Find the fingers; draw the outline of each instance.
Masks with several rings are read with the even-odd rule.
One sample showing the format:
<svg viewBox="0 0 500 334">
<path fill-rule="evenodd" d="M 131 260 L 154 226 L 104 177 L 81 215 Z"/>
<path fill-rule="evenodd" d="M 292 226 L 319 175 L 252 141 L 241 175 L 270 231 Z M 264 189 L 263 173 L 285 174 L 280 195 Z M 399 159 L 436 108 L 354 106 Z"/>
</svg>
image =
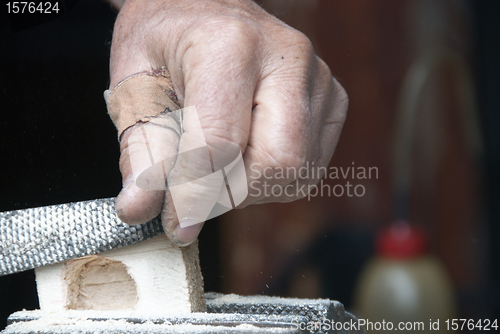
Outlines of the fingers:
<svg viewBox="0 0 500 334">
<path fill-rule="evenodd" d="M 237 206 L 242 207 L 255 202 L 275 201 L 286 202 L 305 197 L 307 193 L 296 189 L 317 183 L 322 175 L 304 176 L 304 171 L 313 166 L 317 168 L 328 166 L 342 128 L 347 108 L 347 95 L 332 77 L 327 65 L 314 55 L 310 41 L 303 35 L 269 19 L 252 21 L 252 16 L 261 12 L 245 15 L 218 15 L 218 10 L 209 18 L 203 16 L 186 26 L 181 38 L 154 52 L 144 47 L 130 48 L 138 51 L 129 55 L 127 48 L 112 48 L 112 85 L 132 74 L 157 68 L 165 65 L 169 70 L 181 104 L 184 108 L 180 115 L 178 131 L 166 131 L 164 126 L 146 123 L 135 126 L 124 132 L 121 144 L 122 155 L 120 165 L 125 185 L 117 200 L 117 209 L 121 218 L 128 223 L 143 223 L 161 212 L 165 233 L 178 245 L 187 245 L 195 240 L 205 221 Z M 241 178 L 248 179 L 249 188 L 242 191 L 233 185 Z M 116 45 L 134 31 L 123 30 L 112 42 Z M 282 191 L 276 194 L 265 191 L 266 185 Z"/>
<path fill-rule="evenodd" d="M 233 208 L 234 204 L 233 197 L 226 184 L 228 178 L 239 157 L 241 158 L 249 137 L 253 95 L 257 79 L 260 73 L 252 47 L 254 43 L 246 38 L 247 32 L 242 31 L 240 26 L 227 21 L 223 29 L 218 25 L 216 35 L 209 28 L 194 32 L 189 42 L 190 46 L 181 59 L 184 90 L 183 128 L 184 132 L 179 142 L 179 154 L 174 168 L 171 172 L 168 180 L 169 194 L 165 199 L 166 211 L 170 213 L 175 210 L 177 219 L 164 218 L 164 229 L 172 232 L 172 238 L 183 245 L 195 241 L 203 222 Z M 222 30 L 225 36 L 220 36 Z"/>
<path fill-rule="evenodd" d="M 244 207 L 253 203 L 282 202 L 290 202 L 307 196 L 325 174 L 338 140 L 345 119 L 347 108 L 347 96 L 341 86 L 333 79 L 327 66 L 322 60 L 313 55 L 311 50 L 310 57 L 302 59 L 305 65 L 292 77 L 301 79 L 292 84 L 283 83 L 283 78 L 290 76 L 282 73 L 269 77 L 257 87 L 256 98 L 257 105 L 254 109 L 254 115 L 252 121 L 252 131 L 244 158 L 249 179 L 249 196 L 239 207 Z"/>
<path fill-rule="evenodd" d="M 175 122 L 171 121 L 170 126 L 151 123 L 138 123 L 124 132 L 120 143 L 121 149 L 120 165 L 123 181 L 123 188 L 117 198 L 116 203 L 116 208 L 119 218 L 128 224 L 138 224 L 146 222 L 154 218 L 160 213 L 163 204 L 167 177 L 173 167 L 179 141 L 179 133 L 175 128 Z"/>
<path fill-rule="evenodd" d="M 175 207 L 170 192 L 166 192 L 165 195 L 164 209 L 163 209 L 161 214 L 161 218 L 165 233 L 167 237 L 179 246 L 186 246 L 192 243 L 197 237 L 203 227 L 203 223 L 199 224 L 191 225 L 184 228 L 180 228 L 179 221 Z"/>
</svg>

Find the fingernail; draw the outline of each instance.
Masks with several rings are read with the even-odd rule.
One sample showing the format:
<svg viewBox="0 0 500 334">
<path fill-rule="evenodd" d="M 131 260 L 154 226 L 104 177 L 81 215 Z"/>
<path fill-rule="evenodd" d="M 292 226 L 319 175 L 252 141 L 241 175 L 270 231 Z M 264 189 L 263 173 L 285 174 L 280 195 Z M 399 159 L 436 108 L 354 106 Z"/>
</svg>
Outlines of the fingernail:
<svg viewBox="0 0 500 334">
<path fill-rule="evenodd" d="M 182 247 L 190 245 L 191 243 L 195 241 L 202 228 L 202 223 L 189 219 L 183 219 L 175 229 L 173 235 L 173 240 L 177 245 Z"/>
<path fill-rule="evenodd" d="M 104 96 L 104 97 L 106 104 L 108 100 L 110 95 L 111 95 L 112 91 L 110 90 L 105 90 L 103 94 Z"/>
</svg>

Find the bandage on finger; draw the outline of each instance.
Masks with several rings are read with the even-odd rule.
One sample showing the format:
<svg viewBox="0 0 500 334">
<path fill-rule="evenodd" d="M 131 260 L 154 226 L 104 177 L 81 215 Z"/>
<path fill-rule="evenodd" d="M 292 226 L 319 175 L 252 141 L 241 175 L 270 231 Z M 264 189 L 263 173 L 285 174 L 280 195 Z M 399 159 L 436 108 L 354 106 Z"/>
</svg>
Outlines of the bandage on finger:
<svg viewBox="0 0 500 334">
<path fill-rule="evenodd" d="M 124 131 L 138 122 L 149 122 L 153 120 L 157 117 L 179 109 L 180 107 L 173 86 L 171 78 L 165 67 L 160 70 L 140 73 L 131 76 L 125 79 L 118 84 L 111 90 L 105 90 L 104 97 L 107 105 L 108 113 L 118 131 L 119 139 Z"/>
</svg>

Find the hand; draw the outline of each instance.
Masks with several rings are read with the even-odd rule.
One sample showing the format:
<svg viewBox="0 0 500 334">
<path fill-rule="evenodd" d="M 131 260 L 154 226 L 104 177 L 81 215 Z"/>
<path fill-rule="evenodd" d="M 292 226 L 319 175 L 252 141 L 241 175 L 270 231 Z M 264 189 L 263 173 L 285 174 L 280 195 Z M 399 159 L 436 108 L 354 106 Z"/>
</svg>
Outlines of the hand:
<svg viewBox="0 0 500 334">
<path fill-rule="evenodd" d="M 242 152 L 249 186 L 249 194 L 239 208 L 258 202 L 288 202 L 304 197 L 304 185 L 316 184 L 320 177 L 302 178 L 296 173 L 283 174 L 283 170 L 298 172 L 303 166 L 328 167 L 346 117 L 348 101 L 345 91 L 333 77 L 327 65 L 315 55 L 311 44 L 307 37 L 266 12 L 251 0 L 166 0 L 160 1 L 128 0 L 122 8 L 115 24 L 111 53 L 111 88 L 125 78 L 136 73 L 167 67 L 182 107 L 195 106 L 206 143 L 226 143 L 238 148 Z M 131 164 L 134 156 L 144 154 L 133 134 L 142 131 L 137 124 L 122 133 L 120 166 L 124 187 L 117 198 L 116 207 L 121 220 L 131 224 L 143 223 L 162 213 L 162 220 L 166 234 L 179 245 L 186 245 L 195 240 L 201 229 L 204 217 L 214 203 L 211 195 L 220 191 L 221 183 L 195 182 L 176 195 L 188 210 L 175 208 L 169 191 L 141 189 L 134 181 Z M 175 155 L 179 148 L 196 147 L 197 138 L 183 134 L 180 138 L 173 132 L 167 134 L 154 124 L 145 123 L 149 133 L 148 140 L 153 156 L 163 158 Z M 196 159 L 191 157 L 165 171 L 171 176 L 194 175 L 198 173 Z M 181 228 L 178 215 L 183 222 L 191 226 Z M 185 120 L 188 134 L 192 124 Z M 270 192 L 279 188 L 288 190 Z M 143 169 L 149 167 L 144 161 Z"/>
</svg>

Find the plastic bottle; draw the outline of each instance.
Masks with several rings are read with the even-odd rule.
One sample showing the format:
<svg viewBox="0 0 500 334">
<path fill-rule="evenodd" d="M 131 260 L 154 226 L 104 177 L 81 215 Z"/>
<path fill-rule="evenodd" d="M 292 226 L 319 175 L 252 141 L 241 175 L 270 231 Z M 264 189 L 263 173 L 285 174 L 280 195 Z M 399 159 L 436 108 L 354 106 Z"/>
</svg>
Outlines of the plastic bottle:
<svg viewBox="0 0 500 334">
<path fill-rule="evenodd" d="M 427 243 L 424 233 L 404 221 L 399 221 L 379 234 L 376 241 L 376 255 L 366 266 L 358 282 L 355 299 L 355 314 L 366 323 L 364 327 L 368 333 L 409 333 L 413 332 L 434 334 L 447 332 L 445 320 L 456 318 L 456 310 L 455 299 L 452 284 L 441 264 L 434 258 L 427 254 Z"/>
</svg>

